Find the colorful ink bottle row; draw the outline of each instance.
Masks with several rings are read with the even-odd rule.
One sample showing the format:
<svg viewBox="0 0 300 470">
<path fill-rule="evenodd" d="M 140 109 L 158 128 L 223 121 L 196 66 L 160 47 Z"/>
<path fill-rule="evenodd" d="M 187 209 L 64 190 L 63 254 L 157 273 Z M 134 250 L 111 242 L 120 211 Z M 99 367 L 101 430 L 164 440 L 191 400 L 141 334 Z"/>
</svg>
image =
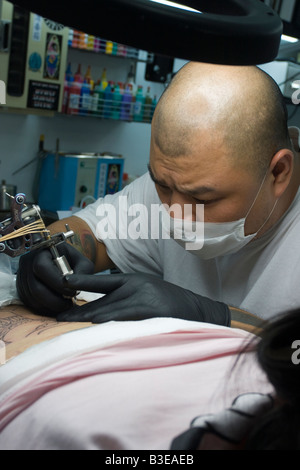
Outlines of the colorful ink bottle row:
<svg viewBox="0 0 300 470">
<path fill-rule="evenodd" d="M 91 68 L 89 65 L 85 75 L 81 75 L 81 65 L 78 66 L 77 71 L 73 76 L 71 65 L 69 63 L 65 79 L 62 113 L 77 115 L 85 115 L 102 118 L 129 121 L 145 122 L 150 123 L 157 103 L 156 96 L 151 96 L 150 87 L 144 92 L 143 87 L 139 86 L 135 87 L 133 83 L 125 83 L 109 81 L 107 78 L 107 72 L 104 68 L 101 78 L 95 82 L 91 76 Z"/>
<path fill-rule="evenodd" d="M 124 57 L 131 58 L 138 58 L 139 50 L 131 47 L 127 46 L 108 40 L 104 39 L 91 35 L 72 29 L 70 29 L 69 32 L 68 45 L 73 48 L 92 51 L 106 54 Z"/>
</svg>

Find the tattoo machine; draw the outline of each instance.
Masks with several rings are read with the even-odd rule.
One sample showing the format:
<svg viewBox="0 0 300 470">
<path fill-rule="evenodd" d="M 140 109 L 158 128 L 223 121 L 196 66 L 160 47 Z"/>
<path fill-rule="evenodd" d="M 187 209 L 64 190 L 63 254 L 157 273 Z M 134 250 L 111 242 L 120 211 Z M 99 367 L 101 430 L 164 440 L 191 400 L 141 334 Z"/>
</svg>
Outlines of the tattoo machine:
<svg viewBox="0 0 300 470">
<path fill-rule="evenodd" d="M 10 208 L 11 216 L 5 220 L 0 222 L 0 253 L 4 253 L 11 257 L 17 257 L 38 248 L 45 247 L 49 248 L 55 263 L 59 269 L 63 276 L 73 273 L 65 256 L 60 256 L 56 246 L 69 239 L 71 242 L 74 232 L 66 225 L 67 231 L 51 235 L 45 225 L 41 215 L 39 206 L 35 205 L 25 205 L 26 198 L 24 193 L 19 193 L 14 197 L 6 193 L 6 195 L 12 199 Z"/>
</svg>

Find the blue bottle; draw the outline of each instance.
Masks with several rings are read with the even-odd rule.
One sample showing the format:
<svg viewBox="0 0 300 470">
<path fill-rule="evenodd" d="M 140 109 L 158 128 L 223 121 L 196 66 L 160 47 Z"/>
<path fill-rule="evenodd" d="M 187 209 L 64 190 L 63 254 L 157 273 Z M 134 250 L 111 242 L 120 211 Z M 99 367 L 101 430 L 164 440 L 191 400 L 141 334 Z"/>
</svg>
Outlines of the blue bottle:
<svg viewBox="0 0 300 470">
<path fill-rule="evenodd" d="M 82 83 L 80 98 L 80 103 L 79 114 L 83 115 L 87 115 L 89 113 L 90 107 L 90 86 L 87 82 L 86 79 L 83 84 Z"/>
<path fill-rule="evenodd" d="M 121 106 L 122 96 L 119 84 L 117 84 L 114 89 L 113 95 L 112 108 L 111 118 L 116 120 L 120 119 Z"/>
<path fill-rule="evenodd" d="M 108 119 L 109 118 L 111 117 L 112 105 L 113 97 L 113 93 L 111 83 L 109 83 L 105 89 L 104 92 L 104 98 L 103 113 L 103 117 Z"/>
<path fill-rule="evenodd" d="M 143 88 L 142 86 L 138 86 L 138 89 L 136 94 L 135 101 L 133 108 L 133 117 L 134 121 L 143 121 L 144 110 L 145 98 L 143 95 Z"/>
<path fill-rule="evenodd" d="M 122 99 L 121 111 L 120 115 L 120 119 L 126 121 L 131 121 L 132 119 L 132 113 L 131 109 L 132 103 L 132 87 L 129 83 L 126 88 L 123 94 Z"/>
</svg>

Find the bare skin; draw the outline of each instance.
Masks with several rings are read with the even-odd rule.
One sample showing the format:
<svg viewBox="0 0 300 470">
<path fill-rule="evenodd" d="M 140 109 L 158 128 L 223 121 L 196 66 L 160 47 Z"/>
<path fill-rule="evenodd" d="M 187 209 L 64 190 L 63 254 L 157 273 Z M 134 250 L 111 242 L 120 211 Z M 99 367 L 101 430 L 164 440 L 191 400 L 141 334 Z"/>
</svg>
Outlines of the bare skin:
<svg viewBox="0 0 300 470">
<path fill-rule="evenodd" d="M 33 314 L 26 307 L 19 305 L 12 305 L 1 308 L 0 313 L 0 341 L 5 344 L 5 357 L 6 361 L 15 357 L 30 347 L 34 346 L 43 342 L 54 338 L 68 332 L 92 326 L 91 323 L 62 322 L 58 322 L 54 319 Z"/>
</svg>

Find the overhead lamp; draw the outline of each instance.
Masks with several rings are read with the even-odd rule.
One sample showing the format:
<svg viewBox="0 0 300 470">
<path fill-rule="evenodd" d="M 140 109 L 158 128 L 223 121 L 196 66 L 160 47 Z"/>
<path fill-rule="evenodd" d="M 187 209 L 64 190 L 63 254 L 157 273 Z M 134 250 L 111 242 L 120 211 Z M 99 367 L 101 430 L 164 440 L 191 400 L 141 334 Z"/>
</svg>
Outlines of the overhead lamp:
<svg viewBox="0 0 300 470">
<path fill-rule="evenodd" d="M 259 0 L 182 0 L 178 1 L 158 0 L 86 0 L 78 3 L 73 0 L 52 0 L 48 2 L 37 0 L 12 0 L 12 2 L 28 10 L 75 29 L 100 37 L 162 55 L 190 60 L 233 65 L 248 65 L 265 63 L 274 60 L 278 53 L 283 26 L 279 16 L 267 5 Z"/>
<path fill-rule="evenodd" d="M 295 43 L 299 41 L 299 39 L 286 35 L 283 34 L 281 37 L 282 40 L 290 43 Z"/>
<path fill-rule="evenodd" d="M 169 6 L 173 8 L 176 8 L 197 13 L 202 13 L 202 12 L 190 7 L 189 6 L 173 2 L 174 1 L 164 0 L 150 0 L 150 1 L 164 5 Z"/>
</svg>

